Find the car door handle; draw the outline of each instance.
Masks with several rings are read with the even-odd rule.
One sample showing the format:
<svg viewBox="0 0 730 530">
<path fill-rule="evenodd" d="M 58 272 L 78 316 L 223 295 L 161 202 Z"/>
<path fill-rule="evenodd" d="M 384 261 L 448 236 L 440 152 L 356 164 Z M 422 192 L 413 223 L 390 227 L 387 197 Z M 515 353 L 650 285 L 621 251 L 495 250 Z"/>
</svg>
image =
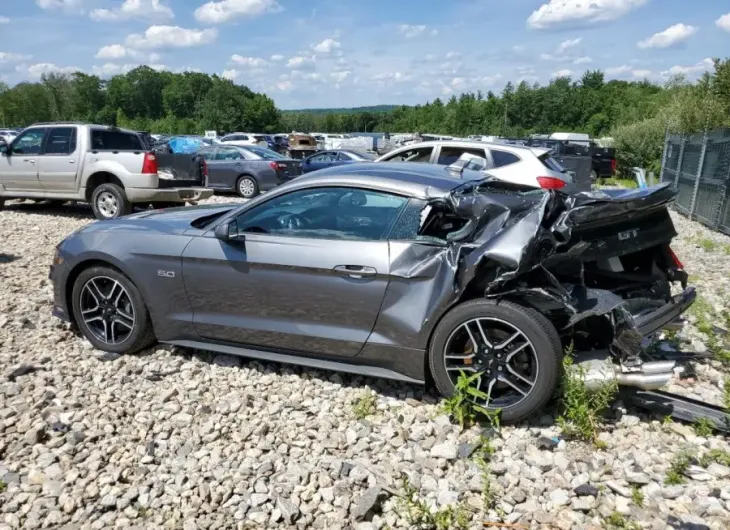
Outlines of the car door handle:
<svg viewBox="0 0 730 530">
<path fill-rule="evenodd" d="M 377 271 L 374 267 L 351 265 L 341 265 L 334 267 L 335 272 L 343 273 L 348 276 L 355 279 L 361 279 L 365 277 L 371 277 L 377 275 Z"/>
<path fill-rule="evenodd" d="M 67 162 L 70 164 L 74 164 L 75 162 L 75 160 L 74 159 L 71 159 Z"/>
<path fill-rule="evenodd" d="M 32 164 L 36 163 L 34 159 L 23 159 L 23 161 L 28 162 Z"/>
</svg>

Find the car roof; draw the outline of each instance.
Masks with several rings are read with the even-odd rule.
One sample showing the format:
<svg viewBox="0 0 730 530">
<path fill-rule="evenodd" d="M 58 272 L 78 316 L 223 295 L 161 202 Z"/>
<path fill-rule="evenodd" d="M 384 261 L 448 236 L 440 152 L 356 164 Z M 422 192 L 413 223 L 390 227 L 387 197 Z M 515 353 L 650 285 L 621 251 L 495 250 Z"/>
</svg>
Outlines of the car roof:
<svg viewBox="0 0 730 530">
<path fill-rule="evenodd" d="M 472 180 L 485 180 L 485 175 L 479 172 L 466 170 L 460 175 L 451 173 L 445 166 L 419 163 L 400 162 L 396 163 L 357 163 L 323 169 L 292 180 L 293 187 L 308 188 L 318 186 L 361 186 L 372 189 L 425 199 L 445 196 L 466 182 Z"/>
<path fill-rule="evenodd" d="M 549 149 L 526 146 L 521 146 L 505 144 L 493 142 L 486 142 L 470 140 L 434 140 L 409 144 L 405 146 L 399 147 L 396 150 L 410 148 L 444 146 L 461 147 L 487 147 L 501 149 L 507 151 L 513 151 L 518 153 L 523 152 L 530 152 L 538 156 L 545 152 L 551 151 Z M 390 153 L 388 153 L 382 156 L 386 156 Z"/>
</svg>

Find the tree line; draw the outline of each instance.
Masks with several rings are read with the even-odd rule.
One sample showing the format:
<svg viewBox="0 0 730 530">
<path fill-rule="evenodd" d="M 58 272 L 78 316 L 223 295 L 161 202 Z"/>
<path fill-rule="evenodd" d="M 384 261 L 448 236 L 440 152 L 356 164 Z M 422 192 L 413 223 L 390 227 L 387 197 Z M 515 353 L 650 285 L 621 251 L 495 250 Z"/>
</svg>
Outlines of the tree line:
<svg viewBox="0 0 730 530">
<path fill-rule="evenodd" d="M 558 131 L 585 132 L 595 137 L 610 136 L 614 138 L 622 165 L 630 167 L 637 165 L 654 170 L 659 163 L 665 130 L 688 132 L 730 124 L 730 59 L 715 59 L 713 72 L 708 72 L 693 84 L 679 75 L 663 85 L 642 81 L 607 80 L 600 70 L 586 71 L 579 80 L 563 77 L 551 80 L 548 84 L 508 83 L 500 93 L 467 92 L 444 101 L 438 98 L 424 105 L 280 112 L 270 98 L 215 75 L 190 72 L 183 73 L 159 72 L 144 66 L 106 80 L 80 72 L 69 75 L 46 74 L 37 83 L 23 82 L 11 88 L 0 83 L 0 126 L 24 126 L 38 121 L 83 120 L 160 133 L 191 134 L 206 130 L 270 132 L 303 131 L 332 132 L 424 132 L 457 136 L 475 134 L 517 136 Z"/>
<path fill-rule="evenodd" d="M 0 126 L 22 127 L 38 122 L 75 120 L 116 125 L 142 131 L 181 134 L 195 134 L 205 130 L 274 132 L 279 128 L 280 113 L 271 98 L 217 76 L 194 72 L 174 73 L 166 71 L 159 72 L 147 66 L 141 66 L 129 72 L 104 80 L 97 76 L 78 72 L 69 75 L 45 74 L 38 83 L 23 82 L 11 88 L 0 83 Z"/>
</svg>

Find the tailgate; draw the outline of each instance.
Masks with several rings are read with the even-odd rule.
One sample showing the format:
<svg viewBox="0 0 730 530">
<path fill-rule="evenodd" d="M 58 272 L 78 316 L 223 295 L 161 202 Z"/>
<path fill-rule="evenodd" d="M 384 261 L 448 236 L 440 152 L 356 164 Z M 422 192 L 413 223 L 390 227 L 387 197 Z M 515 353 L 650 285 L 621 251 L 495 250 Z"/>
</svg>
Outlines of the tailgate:
<svg viewBox="0 0 730 530">
<path fill-rule="evenodd" d="M 203 173 L 203 160 L 200 155 L 179 153 L 160 153 L 155 155 L 158 163 L 159 187 L 163 188 L 201 186 L 205 185 Z"/>
</svg>

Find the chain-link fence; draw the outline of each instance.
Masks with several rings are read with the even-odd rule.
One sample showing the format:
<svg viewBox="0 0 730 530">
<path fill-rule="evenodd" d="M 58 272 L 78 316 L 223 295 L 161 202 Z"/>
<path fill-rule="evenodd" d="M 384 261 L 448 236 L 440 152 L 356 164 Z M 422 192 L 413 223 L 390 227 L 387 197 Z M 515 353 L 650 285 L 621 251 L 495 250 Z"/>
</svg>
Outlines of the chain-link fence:
<svg viewBox="0 0 730 530">
<path fill-rule="evenodd" d="M 730 235 L 730 127 L 691 135 L 667 135 L 662 163 L 661 180 L 665 182 L 671 182 L 678 192 L 676 207 L 682 213 L 712 228 Z"/>
</svg>

